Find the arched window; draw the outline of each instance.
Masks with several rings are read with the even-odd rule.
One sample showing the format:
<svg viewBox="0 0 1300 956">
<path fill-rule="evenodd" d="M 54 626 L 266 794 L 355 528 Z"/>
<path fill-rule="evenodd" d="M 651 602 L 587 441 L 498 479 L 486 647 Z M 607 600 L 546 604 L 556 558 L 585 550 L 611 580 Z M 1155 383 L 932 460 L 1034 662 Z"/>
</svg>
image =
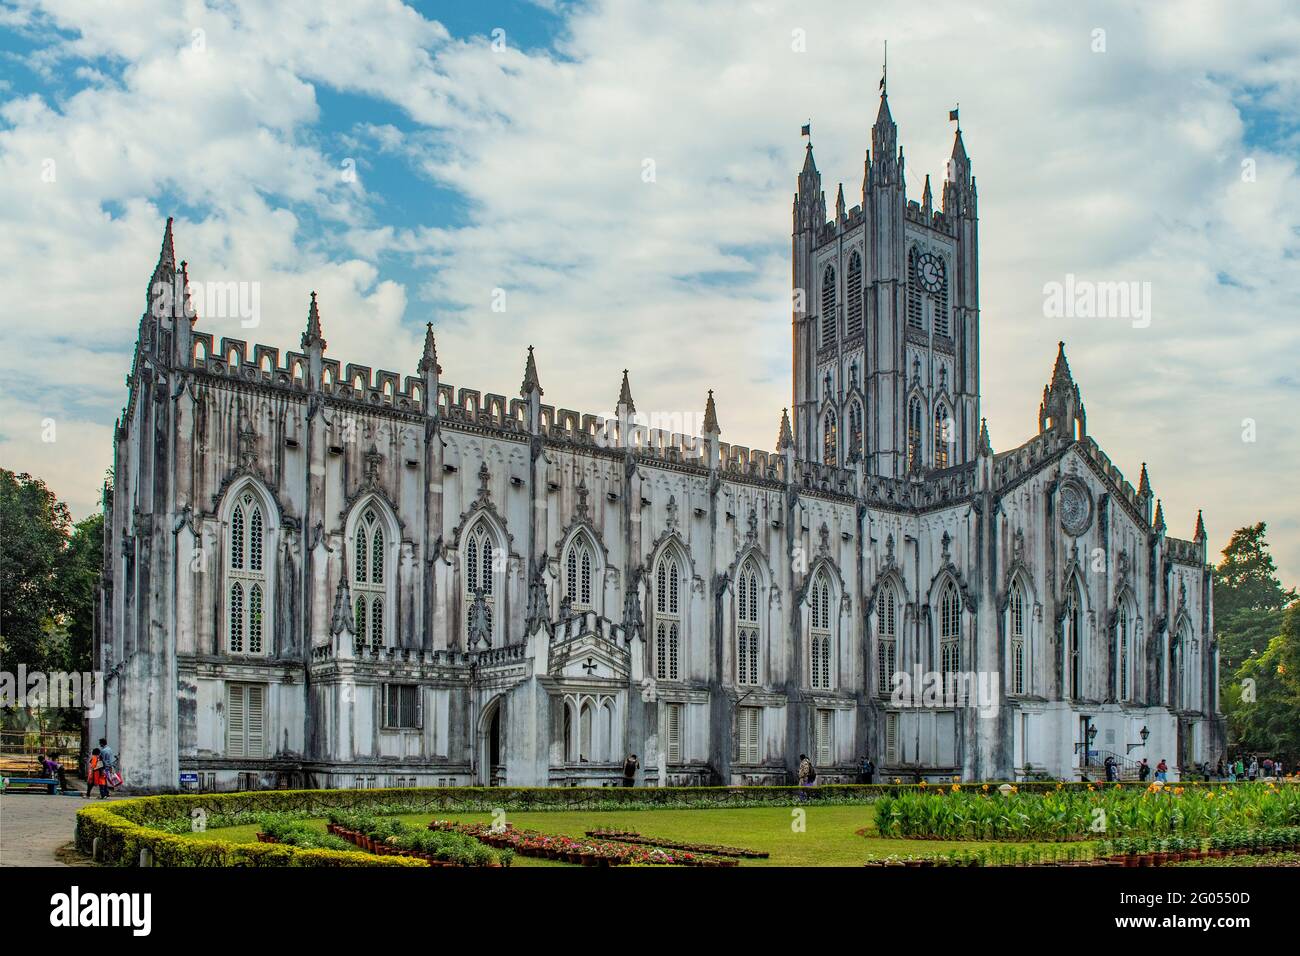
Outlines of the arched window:
<svg viewBox="0 0 1300 956">
<path fill-rule="evenodd" d="M 227 591 L 227 651 L 233 654 L 266 655 L 267 649 L 266 622 L 269 618 L 268 577 L 265 563 L 266 543 L 266 523 L 262 503 L 250 489 L 239 494 L 230 514 L 226 551 Z"/>
<path fill-rule="evenodd" d="M 1008 616 L 1007 625 L 1010 649 L 1009 658 L 1010 677 L 1009 685 L 1011 694 L 1026 694 L 1027 671 L 1025 609 L 1025 593 L 1020 581 L 1016 580 L 1012 584 L 1008 604 Z"/>
<path fill-rule="evenodd" d="M 837 298 L 835 285 L 836 281 L 835 269 L 832 265 L 828 265 L 823 274 L 821 294 L 822 313 L 821 322 L 821 346 L 825 347 L 834 343 L 835 339 L 837 322 L 836 305 Z"/>
<path fill-rule="evenodd" d="M 934 297 L 935 305 L 935 330 L 937 335 L 951 336 L 951 323 L 948 303 L 949 299 L 949 288 L 948 271 L 945 267 L 943 271 L 940 289 Z"/>
<path fill-rule="evenodd" d="M 908 471 L 922 466 L 920 460 L 923 422 L 921 403 L 919 397 L 913 397 L 909 403 L 907 423 L 907 463 Z"/>
<path fill-rule="evenodd" d="M 1071 699 L 1080 699 L 1083 695 L 1082 653 L 1081 640 L 1082 612 L 1076 582 L 1071 581 L 1066 594 L 1064 622 L 1066 655 L 1068 671 L 1067 685 Z"/>
<path fill-rule="evenodd" d="M 862 404 L 855 398 L 849 405 L 849 446 L 847 450 L 847 459 L 852 460 L 860 459 L 865 456 L 864 435 L 864 418 Z"/>
<path fill-rule="evenodd" d="M 485 520 L 480 520 L 470 530 L 466 536 L 464 576 L 465 584 L 464 608 L 465 632 L 468 640 L 473 619 L 470 612 L 475 602 L 477 593 L 481 589 L 487 612 L 487 622 L 490 635 L 495 631 L 494 542 Z"/>
<path fill-rule="evenodd" d="M 908 262 L 907 297 L 907 323 L 910 328 L 920 331 L 924 331 L 924 324 L 922 298 L 922 291 L 918 274 L 919 251 L 914 245 L 909 251 Z"/>
<path fill-rule="evenodd" d="M 590 610 L 593 606 L 592 599 L 593 587 L 592 583 L 595 560 L 593 550 L 584 534 L 578 533 L 572 540 L 567 548 L 564 565 L 565 569 L 565 591 L 573 610 Z"/>
<path fill-rule="evenodd" d="M 355 609 L 356 643 L 361 646 L 367 644 L 376 649 L 385 646 L 386 558 L 385 537 L 382 522 L 374 507 L 369 505 L 364 511 L 356 526 L 353 543 L 353 588 Z"/>
<path fill-rule="evenodd" d="M 940 402 L 936 407 L 934 424 L 933 447 L 934 468 L 938 469 L 947 468 L 951 463 L 952 424 L 946 406 Z"/>
<path fill-rule="evenodd" d="M 1117 690 L 1118 700 L 1125 701 L 1130 697 L 1130 648 L 1132 625 L 1129 602 L 1125 599 L 1120 602 L 1117 623 L 1116 646 L 1117 674 Z"/>
<path fill-rule="evenodd" d="M 863 301 L 862 262 L 859 254 L 856 250 L 851 253 L 846 276 L 847 280 L 847 312 L 846 333 L 850 338 L 861 334 L 863 329 Z"/>
<path fill-rule="evenodd" d="M 828 575 L 824 570 L 817 573 L 812 584 L 809 601 L 810 605 L 810 686 L 815 689 L 829 689 L 831 685 L 832 590 Z"/>
<path fill-rule="evenodd" d="M 761 628 L 759 614 L 759 574 L 753 558 L 749 558 L 742 565 L 737 577 L 736 596 L 736 641 L 737 683 L 743 685 L 758 685 L 760 681 L 760 640 Z"/>
<path fill-rule="evenodd" d="M 940 670 L 945 676 L 956 673 L 960 668 L 960 651 L 959 647 L 960 629 L 960 598 L 955 584 L 950 580 L 942 586 L 940 601 L 940 629 L 939 650 Z"/>
<path fill-rule="evenodd" d="M 897 670 L 896 598 L 892 585 L 886 584 L 880 590 L 877 598 L 876 617 L 877 657 L 877 692 L 882 695 L 888 695 L 893 689 L 893 677 Z"/>
<path fill-rule="evenodd" d="M 833 466 L 837 464 L 838 456 L 838 416 L 833 410 L 827 412 L 823 424 L 823 459 L 825 464 Z"/>
<path fill-rule="evenodd" d="M 681 632 L 682 628 L 681 597 L 682 560 L 677 552 L 670 548 L 661 553 L 655 572 L 655 675 L 657 679 L 679 680 L 681 672 Z"/>
<path fill-rule="evenodd" d="M 589 699 L 582 704 L 580 715 L 579 754 L 579 762 L 591 762 L 593 750 L 592 746 L 593 742 L 594 720 L 593 705 Z"/>
</svg>

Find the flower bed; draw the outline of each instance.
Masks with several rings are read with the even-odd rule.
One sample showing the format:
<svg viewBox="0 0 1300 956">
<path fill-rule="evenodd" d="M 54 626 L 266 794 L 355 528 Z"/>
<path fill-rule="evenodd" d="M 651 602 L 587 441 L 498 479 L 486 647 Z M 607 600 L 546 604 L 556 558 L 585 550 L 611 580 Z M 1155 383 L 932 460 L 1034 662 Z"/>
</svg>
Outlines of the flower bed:
<svg viewBox="0 0 1300 956">
<path fill-rule="evenodd" d="M 434 820 L 429 825 L 430 830 L 455 832 L 471 836 L 490 846 L 511 850 L 519 855 L 549 859 L 590 866 L 649 865 L 676 865 L 702 867 L 729 867 L 738 865 L 736 860 L 715 858 L 684 851 L 674 851 L 653 847 L 643 847 L 610 841 L 586 840 L 519 829 L 507 824 L 503 828 L 484 824 L 464 824 L 443 820 Z"/>
<path fill-rule="evenodd" d="M 719 845 L 686 843 L 660 838 L 645 836 L 633 831 L 607 830 L 598 829 L 586 831 L 586 835 L 593 838 L 618 842 L 659 847 L 715 856 L 749 858 L 756 859 L 769 857 L 769 852 Z"/>
<path fill-rule="evenodd" d="M 434 866 L 496 867 L 509 865 L 514 853 L 508 847 L 496 853 L 471 836 L 451 831 L 438 831 L 410 826 L 399 820 L 346 811 L 337 811 L 329 815 L 327 829 L 331 835 L 375 854 L 414 857 Z"/>
<path fill-rule="evenodd" d="M 1205 836 L 1227 827 L 1262 827 L 1300 825 L 1300 791 L 1290 787 L 1280 789 L 1271 784 L 1226 787 L 1153 785 L 1140 789 L 1113 786 L 1062 787 L 1047 793 L 1023 793 L 1012 787 L 1006 795 L 986 787 L 919 788 L 911 793 L 884 796 L 876 802 L 876 825 L 881 836 L 926 839 L 961 840 L 1061 841 L 1094 839 L 1100 834 L 1124 836 Z"/>
</svg>

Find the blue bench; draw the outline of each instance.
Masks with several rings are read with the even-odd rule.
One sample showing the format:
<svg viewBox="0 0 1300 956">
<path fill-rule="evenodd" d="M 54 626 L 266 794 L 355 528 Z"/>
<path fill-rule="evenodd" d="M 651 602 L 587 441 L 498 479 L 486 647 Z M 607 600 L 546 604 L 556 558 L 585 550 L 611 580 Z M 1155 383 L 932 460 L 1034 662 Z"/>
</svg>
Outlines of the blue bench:
<svg viewBox="0 0 1300 956">
<path fill-rule="evenodd" d="M 16 784 L 42 786 L 47 787 L 49 793 L 53 795 L 59 792 L 58 781 L 50 778 L 24 777 L 11 777 L 3 777 L 3 789 L 6 791 L 10 789 L 11 785 Z"/>
</svg>

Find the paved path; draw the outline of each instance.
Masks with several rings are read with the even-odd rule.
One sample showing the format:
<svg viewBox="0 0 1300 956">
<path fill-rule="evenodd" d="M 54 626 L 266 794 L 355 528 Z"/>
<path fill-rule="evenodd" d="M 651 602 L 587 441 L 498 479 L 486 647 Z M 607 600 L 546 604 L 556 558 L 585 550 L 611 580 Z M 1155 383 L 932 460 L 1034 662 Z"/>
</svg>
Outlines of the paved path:
<svg viewBox="0 0 1300 956">
<path fill-rule="evenodd" d="M 50 795 L 43 793 L 15 792 L 0 794 L 0 867 L 17 866 L 63 866 L 67 865 L 56 857 L 56 850 L 73 842 L 76 812 L 88 803 L 82 796 Z"/>
</svg>

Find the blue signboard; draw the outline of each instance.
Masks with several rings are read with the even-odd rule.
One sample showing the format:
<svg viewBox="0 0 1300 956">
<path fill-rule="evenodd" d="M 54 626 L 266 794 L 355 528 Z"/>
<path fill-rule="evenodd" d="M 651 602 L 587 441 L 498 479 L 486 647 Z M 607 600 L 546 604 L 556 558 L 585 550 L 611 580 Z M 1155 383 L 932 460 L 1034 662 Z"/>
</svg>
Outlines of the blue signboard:
<svg viewBox="0 0 1300 956">
<path fill-rule="evenodd" d="M 198 774 L 195 772 L 182 772 L 180 775 L 180 784 L 183 786 L 189 784 L 198 785 Z"/>
</svg>

